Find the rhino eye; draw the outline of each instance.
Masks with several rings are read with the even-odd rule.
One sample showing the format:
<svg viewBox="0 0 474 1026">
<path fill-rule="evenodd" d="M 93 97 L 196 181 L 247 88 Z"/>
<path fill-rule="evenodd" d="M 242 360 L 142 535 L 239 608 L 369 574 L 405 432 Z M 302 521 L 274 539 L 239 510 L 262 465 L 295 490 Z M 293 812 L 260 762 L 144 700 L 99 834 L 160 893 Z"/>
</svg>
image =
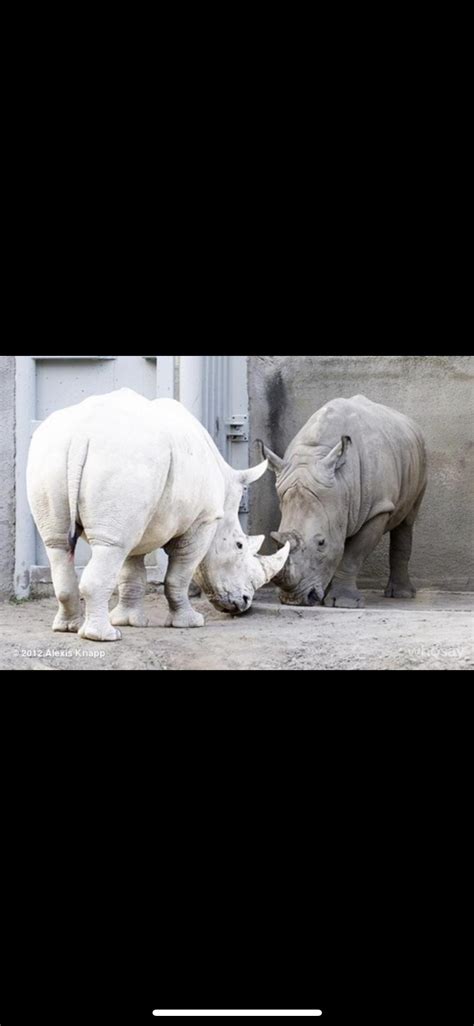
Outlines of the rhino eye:
<svg viewBox="0 0 474 1026">
<path fill-rule="evenodd" d="M 323 539 L 321 540 L 319 540 L 318 545 L 319 548 L 323 548 L 325 545 L 325 540 Z"/>
<path fill-rule="evenodd" d="M 237 548 L 241 550 L 243 549 L 243 544 L 240 542 L 237 543 Z"/>
</svg>

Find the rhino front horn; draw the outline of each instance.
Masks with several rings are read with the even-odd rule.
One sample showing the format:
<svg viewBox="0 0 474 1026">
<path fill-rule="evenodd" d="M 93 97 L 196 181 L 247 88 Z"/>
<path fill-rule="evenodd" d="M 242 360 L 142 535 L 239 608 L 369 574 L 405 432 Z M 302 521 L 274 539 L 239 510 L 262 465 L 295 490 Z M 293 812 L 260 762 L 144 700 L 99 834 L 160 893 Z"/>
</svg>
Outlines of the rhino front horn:
<svg viewBox="0 0 474 1026">
<path fill-rule="evenodd" d="M 258 588 L 271 581 L 275 576 L 281 572 L 287 560 L 290 553 L 290 545 L 288 541 L 284 547 L 274 554 L 270 556 L 256 556 L 259 566 L 259 571 L 258 576 L 260 579 L 256 587 Z"/>
</svg>

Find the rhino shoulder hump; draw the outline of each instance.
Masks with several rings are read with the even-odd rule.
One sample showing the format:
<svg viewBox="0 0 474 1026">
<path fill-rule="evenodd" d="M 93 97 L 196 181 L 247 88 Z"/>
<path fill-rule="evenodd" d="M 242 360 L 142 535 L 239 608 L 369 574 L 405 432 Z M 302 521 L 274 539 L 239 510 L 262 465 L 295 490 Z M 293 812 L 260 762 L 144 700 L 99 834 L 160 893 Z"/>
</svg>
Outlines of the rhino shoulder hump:
<svg viewBox="0 0 474 1026">
<path fill-rule="evenodd" d="M 365 404 L 374 405 L 373 401 L 369 399 L 365 395 L 361 394 L 359 394 L 353 397 L 352 396 L 351 402 L 361 403 Z"/>
</svg>

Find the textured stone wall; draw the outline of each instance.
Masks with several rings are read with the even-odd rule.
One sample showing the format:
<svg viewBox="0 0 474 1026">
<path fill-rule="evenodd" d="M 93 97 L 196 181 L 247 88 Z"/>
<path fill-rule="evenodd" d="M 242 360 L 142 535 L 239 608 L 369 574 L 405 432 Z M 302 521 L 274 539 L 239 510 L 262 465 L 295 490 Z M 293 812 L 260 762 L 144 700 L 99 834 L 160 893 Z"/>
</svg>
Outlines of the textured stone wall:
<svg viewBox="0 0 474 1026">
<path fill-rule="evenodd" d="M 249 356 L 249 380 L 252 459 L 256 457 L 255 439 L 262 438 L 280 456 L 311 415 L 331 399 L 360 394 L 405 413 L 417 421 L 425 433 L 430 461 L 429 487 L 416 528 L 411 576 L 418 586 L 462 590 L 474 589 L 474 357 L 452 356 Z M 279 511 L 273 475 L 267 475 L 251 492 L 250 530 L 255 534 L 279 529 Z M 361 585 L 381 587 L 388 577 L 388 535 L 365 565 Z M 266 551 L 274 550 L 271 541 Z"/>
<path fill-rule="evenodd" d="M 10 597 L 13 592 L 15 525 L 15 374 L 15 356 L 0 356 L 0 598 Z"/>
</svg>

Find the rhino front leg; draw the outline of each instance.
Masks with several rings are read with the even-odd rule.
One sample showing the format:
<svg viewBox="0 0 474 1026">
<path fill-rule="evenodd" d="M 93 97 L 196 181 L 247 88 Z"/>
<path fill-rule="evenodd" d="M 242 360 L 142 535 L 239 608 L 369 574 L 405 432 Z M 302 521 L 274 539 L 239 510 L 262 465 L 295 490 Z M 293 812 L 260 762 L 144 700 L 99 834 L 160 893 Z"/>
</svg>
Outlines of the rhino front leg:
<svg viewBox="0 0 474 1026">
<path fill-rule="evenodd" d="M 77 633 L 83 622 L 83 617 L 81 613 L 80 598 L 78 581 L 76 576 L 74 562 L 66 549 L 67 542 L 65 538 L 64 549 L 47 548 L 47 553 L 51 568 L 52 581 L 59 608 L 53 624 L 53 632 L 68 632 Z"/>
<path fill-rule="evenodd" d="M 144 604 L 147 579 L 144 556 L 137 556 L 127 558 L 120 574 L 119 581 L 119 602 L 112 612 L 111 617 L 111 622 L 114 627 L 127 626 L 138 628 L 146 628 L 151 624 L 145 613 Z"/>
<path fill-rule="evenodd" d="M 95 641 L 110 642 L 121 640 L 121 632 L 111 624 L 109 610 L 109 602 L 116 585 L 118 576 L 126 558 L 126 551 L 118 547 L 93 546 L 92 557 L 83 574 L 80 585 L 80 592 L 86 603 L 86 620 L 79 632 L 80 637 Z"/>
<path fill-rule="evenodd" d="M 365 560 L 375 548 L 384 534 L 389 518 L 389 514 L 381 514 L 370 521 L 352 538 L 347 541 L 343 558 L 335 575 L 324 601 L 325 606 L 344 608 L 363 608 L 365 604 L 363 597 L 357 586 L 357 580 L 361 569 Z"/>
<path fill-rule="evenodd" d="M 217 528 L 217 522 L 210 524 L 205 524 L 193 529 L 185 535 L 170 544 L 166 549 L 169 559 L 169 564 L 165 582 L 165 593 L 170 611 L 166 626 L 177 628 L 196 628 L 204 626 L 204 617 L 193 609 L 189 600 L 189 592 L 192 579 L 195 572 L 207 553 Z"/>
</svg>

